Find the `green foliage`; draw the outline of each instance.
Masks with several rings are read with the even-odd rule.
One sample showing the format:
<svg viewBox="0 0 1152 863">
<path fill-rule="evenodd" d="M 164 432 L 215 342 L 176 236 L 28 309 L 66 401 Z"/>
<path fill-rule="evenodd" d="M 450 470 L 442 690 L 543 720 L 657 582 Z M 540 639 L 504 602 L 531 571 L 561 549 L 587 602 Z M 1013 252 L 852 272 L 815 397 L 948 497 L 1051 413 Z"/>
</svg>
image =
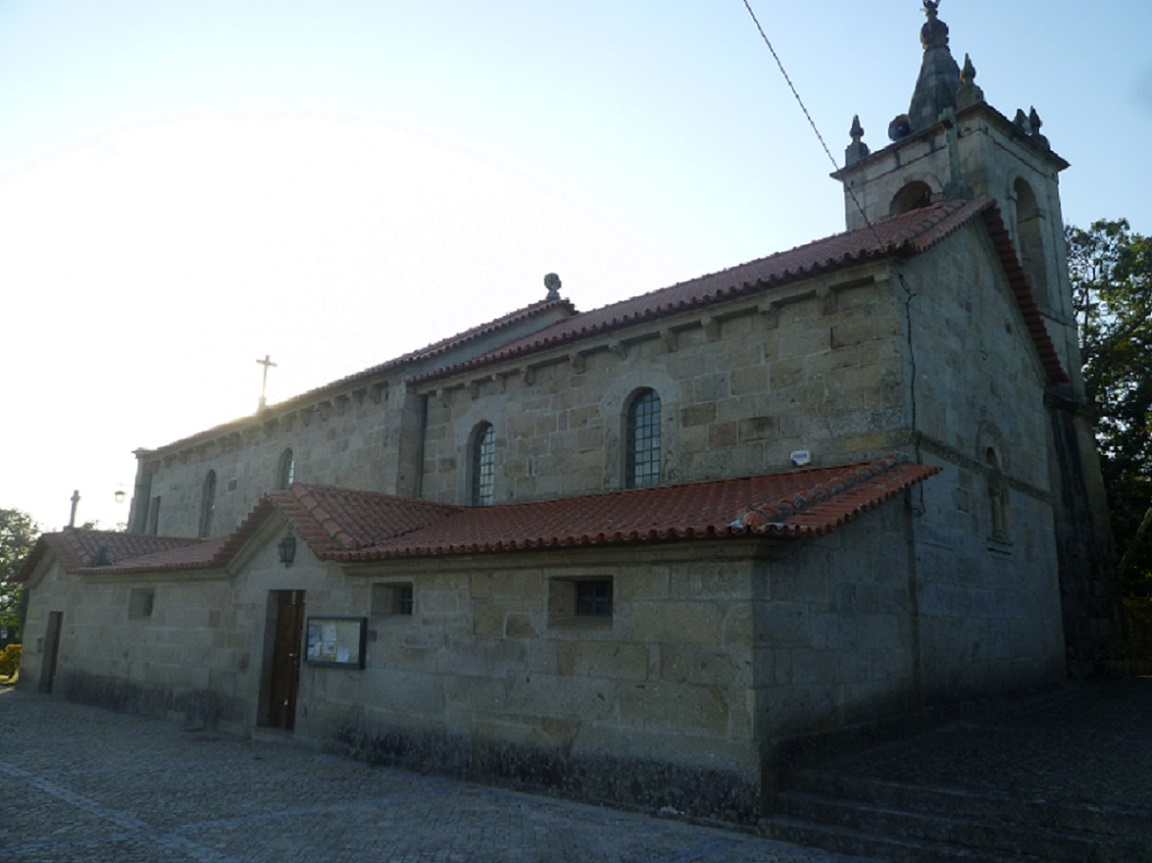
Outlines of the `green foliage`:
<svg viewBox="0 0 1152 863">
<path fill-rule="evenodd" d="M 19 667 L 22 649 L 21 644 L 10 644 L 0 651 L 0 678 L 11 678 L 16 674 Z"/>
<path fill-rule="evenodd" d="M 22 593 L 22 586 L 8 581 L 33 547 L 40 533 L 40 528 L 27 513 L 14 509 L 0 509 L 0 627 L 15 627 L 19 625 L 20 598 Z"/>
<path fill-rule="evenodd" d="M 1113 529 L 1122 566 L 1123 589 L 1129 596 L 1152 596 L 1152 535 L 1145 517 L 1152 506 L 1152 239 L 1132 232 L 1127 220 L 1097 221 L 1086 231 L 1070 226 L 1067 230 L 1070 272 L 1080 333 L 1086 392 L 1098 411 L 1096 427 Z"/>
</svg>

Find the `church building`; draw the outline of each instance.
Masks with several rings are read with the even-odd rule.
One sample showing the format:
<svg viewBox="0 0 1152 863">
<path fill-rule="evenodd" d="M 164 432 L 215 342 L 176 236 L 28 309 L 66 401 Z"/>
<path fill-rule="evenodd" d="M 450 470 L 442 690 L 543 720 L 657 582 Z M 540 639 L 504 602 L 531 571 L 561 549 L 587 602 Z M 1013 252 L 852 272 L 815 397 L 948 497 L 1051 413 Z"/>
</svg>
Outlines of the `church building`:
<svg viewBox="0 0 1152 863">
<path fill-rule="evenodd" d="M 1118 612 L 1102 486 L 1082 383 L 1057 181 L 1067 164 L 1048 144 L 1035 109 L 1009 117 L 985 103 L 972 62 L 956 63 L 934 2 L 925 2 L 922 66 L 907 110 L 890 123 L 888 142 L 872 150 L 856 120 L 842 170 L 846 232 L 589 311 L 579 311 L 550 274 L 545 299 L 422 349 L 154 450 L 141 450 L 127 532 L 68 530 L 42 537 L 18 573 L 29 595 L 20 686 L 70 699 L 239 733 L 281 736 L 380 763 L 551 787 L 572 796 L 750 822 L 770 807 L 780 752 L 791 740 L 870 725 L 956 701 L 1042 687 L 1117 667 Z"/>
</svg>

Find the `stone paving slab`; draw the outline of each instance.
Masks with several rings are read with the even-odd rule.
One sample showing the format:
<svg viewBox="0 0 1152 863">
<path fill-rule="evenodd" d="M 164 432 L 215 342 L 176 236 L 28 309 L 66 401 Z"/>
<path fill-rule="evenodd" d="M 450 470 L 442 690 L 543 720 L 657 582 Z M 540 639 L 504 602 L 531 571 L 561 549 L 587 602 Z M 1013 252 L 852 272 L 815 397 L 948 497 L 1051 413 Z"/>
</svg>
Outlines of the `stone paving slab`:
<svg viewBox="0 0 1152 863">
<path fill-rule="evenodd" d="M 917 736 L 844 757 L 827 765 L 842 772 L 900 783 L 927 785 L 1017 798 L 1144 813 L 1152 823 L 1152 677 L 1070 685 L 1045 696 L 1028 699 L 1015 706 L 948 723 Z"/>
<path fill-rule="evenodd" d="M 742 833 L 463 782 L 370 766 L 277 743 L 250 740 L 203 731 L 186 731 L 176 724 L 104 711 L 12 689 L 0 689 L 0 861 L 7 863 L 281 863 L 553 863 L 849 863 L 863 859 L 801 848 Z"/>
</svg>

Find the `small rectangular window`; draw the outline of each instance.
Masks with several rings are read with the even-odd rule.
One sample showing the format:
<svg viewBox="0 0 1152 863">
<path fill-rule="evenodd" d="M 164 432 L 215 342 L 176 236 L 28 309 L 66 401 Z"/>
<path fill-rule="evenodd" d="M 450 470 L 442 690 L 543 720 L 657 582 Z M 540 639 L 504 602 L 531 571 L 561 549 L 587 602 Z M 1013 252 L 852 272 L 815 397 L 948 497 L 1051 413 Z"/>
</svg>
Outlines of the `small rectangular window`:
<svg viewBox="0 0 1152 863">
<path fill-rule="evenodd" d="M 154 589 L 135 588 L 130 591 L 128 615 L 129 619 L 140 619 L 152 617 L 154 601 Z"/>
<path fill-rule="evenodd" d="M 612 617 L 613 584 L 611 579 L 600 579 L 576 582 L 576 616 Z"/>
<path fill-rule="evenodd" d="M 413 588 L 411 584 L 397 586 L 394 591 L 395 595 L 395 613 L 402 615 L 412 615 L 413 611 Z"/>
<path fill-rule="evenodd" d="M 554 578 L 549 580 L 548 591 L 548 614 L 550 626 L 610 626 L 613 616 L 614 581 L 611 577 L 584 578 Z"/>
<path fill-rule="evenodd" d="M 376 584 L 372 585 L 371 606 L 371 612 L 373 616 L 390 616 L 395 615 L 412 616 L 414 608 L 414 592 L 412 582 L 398 583 Z"/>
</svg>

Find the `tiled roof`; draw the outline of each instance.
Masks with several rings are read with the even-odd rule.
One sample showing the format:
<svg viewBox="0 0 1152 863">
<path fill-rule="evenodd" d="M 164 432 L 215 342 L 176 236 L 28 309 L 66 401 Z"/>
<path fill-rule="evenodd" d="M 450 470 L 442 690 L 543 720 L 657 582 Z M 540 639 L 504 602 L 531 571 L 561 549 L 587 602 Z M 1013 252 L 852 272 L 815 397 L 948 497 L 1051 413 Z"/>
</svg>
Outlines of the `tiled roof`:
<svg viewBox="0 0 1152 863">
<path fill-rule="evenodd" d="M 618 492 L 599 495 L 462 509 L 456 514 L 418 530 L 361 549 L 330 553 L 332 560 L 355 561 L 567 547 L 769 535 L 795 539 L 823 536 L 936 472 L 939 468 L 903 463 L 892 457 L 876 462 Z"/>
<path fill-rule="evenodd" d="M 60 532 L 41 535 L 27 558 L 12 577 L 12 581 L 25 582 L 44 555 L 51 550 L 66 570 L 73 571 L 95 566 L 113 566 L 125 561 L 147 560 L 158 555 L 187 549 L 196 550 L 203 544 L 203 540 L 175 537 L 166 537 L 106 531 L 96 531 L 68 528 Z"/>
<path fill-rule="evenodd" d="M 1069 381 L 1069 377 L 1061 362 L 1045 325 L 1027 276 L 1016 254 L 1015 247 L 998 208 L 994 206 L 981 211 L 994 245 L 1003 263 L 1007 277 L 1038 353 L 1044 366 L 1049 383 L 1063 383 Z"/>
<path fill-rule="evenodd" d="M 282 515 L 318 558 L 348 562 L 612 544 L 632 544 L 699 539 L 775 536 L 792 540 L 825 535 L 941 469 L 888 458 L 872 462 L 551 500 L 483 507 L 459 507 L 325 485 L 295 484 L 290 490 L 266 494 L 235 532 L 227 536 L 203 540 L 78 531 L 44 535 L 15 578 L 25 581 L 47 549 L 53 550 L 66 570 L 88 573 L 137 573 L 225 567 L 254 535 L 261 524 L 274 513 Z"/>
<path fill-rule="evenodd" d="M 412 377 L 413 383 L 433 380 L 465 370 L 569 343 L 600 333 L 761 292 L 836 269 L 886 257 L 908 257 L 926 252 L 973 219 L 983 215 L 1028 322 L 1029 330 L 1042 357 L 1056 357 L 1010 240 L 1005 244 L 998 239 L 996 225 L 1004 227 L 994 200 L 986 195 L 970 200 L 944 201 L 877 222 L 870 226 L 834 235 L 795 248 L 573 316 L 478 357 Z M 1062 380 L 1063 370 L 1044 359 L 1051 379 Z"/>
<path fill-rule="evenodd" d="M 264 518 L 272 511 L 278 511 L 313 552 L 321 557 L 340 551 L 359 549 L 419 530 L 459 512 L 461 508 L 418 499 L 398 497 L 377 492 L 353 490 L 329 485 L 296 483 L 288 490 L 266 495 L 229 539 L 228 546 L 221 551 L 228 556 L 238 550 Z"/>
</svg>

